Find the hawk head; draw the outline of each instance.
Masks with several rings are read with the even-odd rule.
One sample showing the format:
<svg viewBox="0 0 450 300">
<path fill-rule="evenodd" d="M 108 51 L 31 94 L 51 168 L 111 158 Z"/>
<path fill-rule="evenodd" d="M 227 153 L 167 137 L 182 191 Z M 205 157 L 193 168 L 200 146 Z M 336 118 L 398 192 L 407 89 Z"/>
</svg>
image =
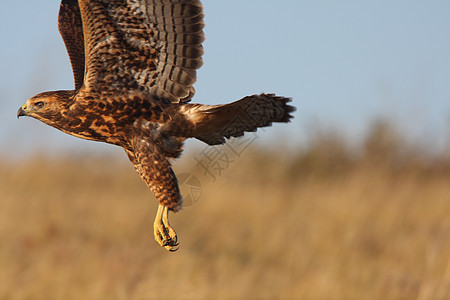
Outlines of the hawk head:
<svg viewBox="0 0 450 300">
<path fill-rule="evenodd" d="M 66 109 L 68 103 L 71 98 L 68 91 L 54 91 L 48 92 L 41 93 L 27 100 L 25 104 L 20 107 L 17 113 L 17 117 L 26 116 L 32 117 L 41 121 L 49 125 L 53 125 L 56 118 L 61 115 L 61 112 Z"/>
</svg>

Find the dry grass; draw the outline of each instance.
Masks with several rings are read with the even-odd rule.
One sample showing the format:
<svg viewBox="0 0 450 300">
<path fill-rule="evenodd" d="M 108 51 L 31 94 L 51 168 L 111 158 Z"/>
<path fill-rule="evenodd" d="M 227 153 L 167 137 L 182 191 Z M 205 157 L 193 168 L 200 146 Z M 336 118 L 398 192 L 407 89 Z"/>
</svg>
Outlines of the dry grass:
<svg viewBox="0 0 450 300">
<path fill-rule="evenodd" d="M 279 158 L 263 150 L 249 150 L 213 183 L 198 172 L 204 186 L 201 201 L 170 218 L 180 238 L 181 248 L 177 253 L 168 253 L 153 241 L 152 225 L 156 207 L 154 198 L 129 165 L 106 158 L 88 157 L 73 159 L 55 159 L 36 157 L 21 163 L 1 163 L 0 168 L 0 299 L 287 299 L 450 299 L 450 171 L 448 158 L 422 160 L 417 154 L 401 160 L 392 155 L 399 147 L 379 140 L 375 146 L 367 142 L 365 152 L 353 156 L 336 140 L 325 139 L 311 145 L 308 149 Z M 198 171 L 192 158 L 186 157 L 177 171 Z"/>
</svg>

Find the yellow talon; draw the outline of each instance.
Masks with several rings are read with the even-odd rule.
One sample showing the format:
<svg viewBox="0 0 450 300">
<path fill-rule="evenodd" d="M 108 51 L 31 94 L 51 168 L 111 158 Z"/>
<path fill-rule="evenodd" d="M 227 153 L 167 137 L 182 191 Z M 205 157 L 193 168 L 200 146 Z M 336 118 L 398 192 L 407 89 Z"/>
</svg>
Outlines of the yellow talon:
<svg viewBox="0 0 450 300">
<path fill-rule="evenodd" d="M 157 213 L 154 224 L 154 232 L 155 240 L 163 247 L 167 250 L 171 252 L 178 250 L 177 234 L 170 226 L 168 219 L 168 208 L 164 206 L 159 205 Z"/>
</svg>

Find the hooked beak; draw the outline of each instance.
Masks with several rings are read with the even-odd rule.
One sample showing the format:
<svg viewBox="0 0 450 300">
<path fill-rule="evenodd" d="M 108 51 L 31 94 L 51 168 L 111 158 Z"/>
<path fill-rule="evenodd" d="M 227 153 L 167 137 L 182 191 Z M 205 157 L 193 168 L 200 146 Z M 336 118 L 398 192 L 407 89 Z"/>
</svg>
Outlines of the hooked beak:
<svg viewBox="0 0 450 300">
<path fill-rule="evenodd" d="M 25 103 L 22 107 L 20 107 L 17 113 L 17 118 L 21 117 L 22 116 L 26 116 L 26 110 L 25 110 L 27 106 L 26 105 Z"/>
</svg>

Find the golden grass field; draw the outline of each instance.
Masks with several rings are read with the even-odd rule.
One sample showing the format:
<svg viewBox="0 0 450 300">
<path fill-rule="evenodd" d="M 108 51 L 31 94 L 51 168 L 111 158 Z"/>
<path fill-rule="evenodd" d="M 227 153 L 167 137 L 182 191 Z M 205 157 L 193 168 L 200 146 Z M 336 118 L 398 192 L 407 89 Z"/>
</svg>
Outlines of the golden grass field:
<svg viewBox="0 0 450 300">
<path fill-rule="evenodd" d="M 180 249 L 174 253 L 167 252 L 154 241 L 152 228 L 157 206 L 155 199 L 127 161 L 125 154 L 119 157 L 78 156 L 74 158 L 35 156 L 20 162 L 3 159 L 0 164 L 0 299 L 318 299 L 450 299 L 450 159 L 446 153 L 432 157 L 425 156 L 420 150 L 410 151 L 398 141 L 376 131 L 357 154 L 350 152 L 339 138 L 321 137 L 304 149 L 269 151 L 256 147 L 248 148 L 214 183 L 198 168 L 193 157 L 184 156 L 176 166 L 176 172 L 192 172 L 201 180 L 202 194 L 199 201 L 170 218 L 180 240 Z"/>
</svg>

